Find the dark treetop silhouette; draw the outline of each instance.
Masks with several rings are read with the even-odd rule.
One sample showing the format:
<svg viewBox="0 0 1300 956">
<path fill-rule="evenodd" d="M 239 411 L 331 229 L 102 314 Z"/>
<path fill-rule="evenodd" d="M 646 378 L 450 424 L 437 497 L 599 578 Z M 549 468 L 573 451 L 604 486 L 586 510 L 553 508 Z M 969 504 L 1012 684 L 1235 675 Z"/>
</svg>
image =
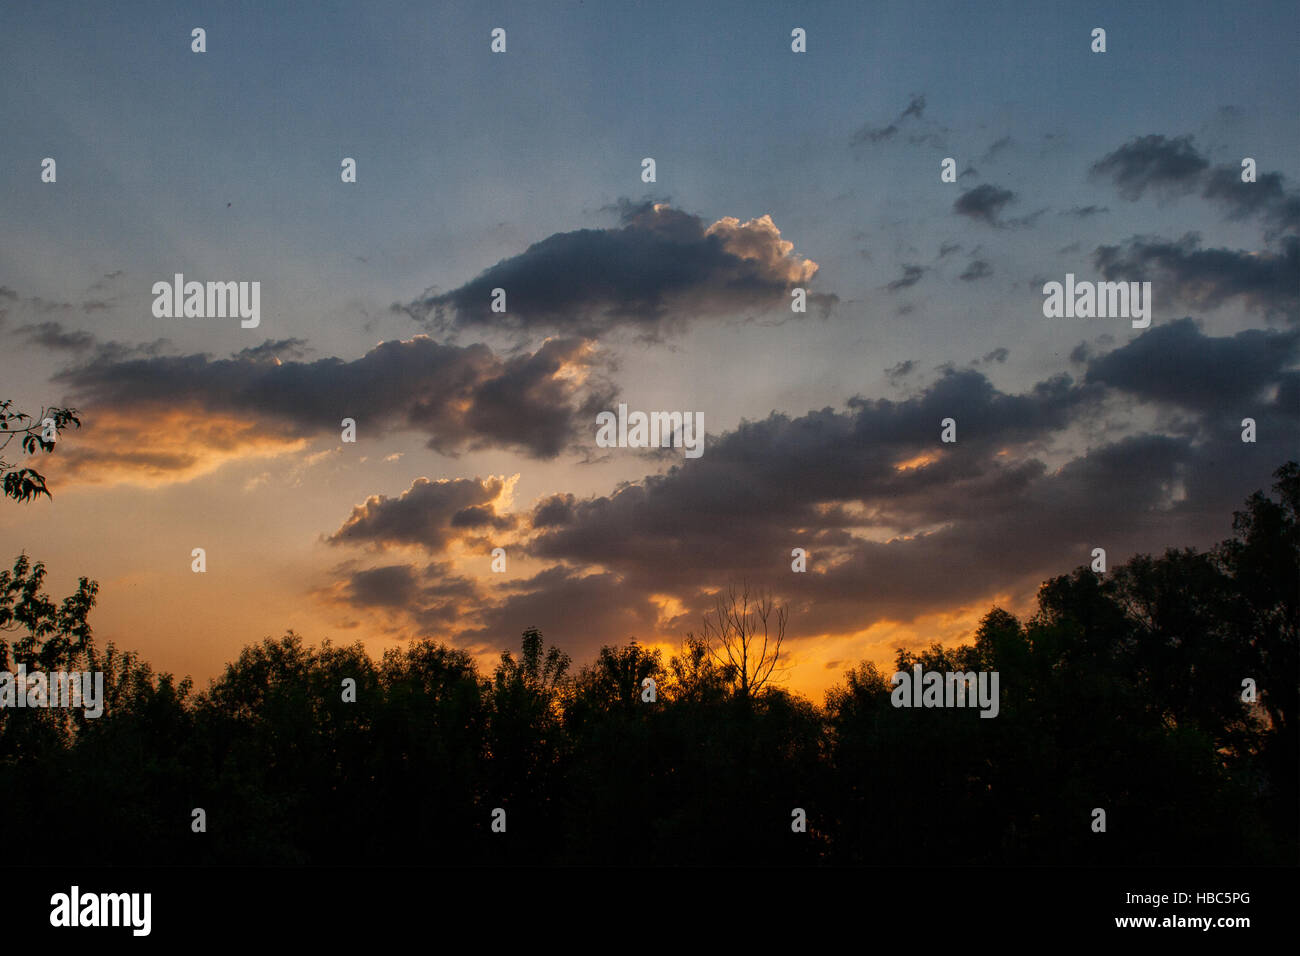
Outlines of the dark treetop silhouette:
<svg viewBox="0 0 1300 956">
<path fill-rule="evenodd" d="M 59 606 L 41 593 L 43 568 L 22 557 L 0 577 L 0 626 L 19 636 L 0 643 L 0 666 L 103 669 L 106 701 L 99 720 L 74 711 L 0 709 L 0 806 L 41 840 L 42 853 L 72 863 L 624 862 L 629 863 L 1296 863 L 1298 640 L 1300 617 L 1300 465 L 1279 468 L 1274 499 L 1256 492 L 1236 516 L 1233 538 L 1205 553 L 1184 549 L 1136 558 L 1102 576 L 1082 568 L 1041 585 L 1037 612 L 1025 622 L 996 607 L 987 612 L 971 645 L 897 653 L 897 668 L 1000 672 L 1003 699 L 997 720 L 968 709 L 896 709 L 886 676 L 869 662 L 849 669 L 821 707 L 756 676 L 768 655 L 729 657 L 714 622 L 667 661 L 637 644 L 603 648 L 596 660 L 570 675 L 570 660 L 535 629 L 525 630 L 519 659 L 506 652 L 490 675 L 481 675 L 467 653 L 425 639 L 372 660 L 360 646 L 310 648 L 295 634 L 249 646 L 204 693 L 111 647 L 99 654 L 87 623 L 97 587 L 89 581 Z M 191 810 L 206 809 L 207 832 L 191 832 Z M 1092 832 L 1093 808 L 1107 810 L 1107 832 Z M 806 811 L 807 832 L 791 828 L 795 807 Z M 506 813 L 506 833 L 489 828 L 498 807 Z M 341 699 L 344 679 L 356 681 L 355 703 Z M 653 704 L 640 694 L 648 677 L 659 689 Z M 1258 687 L 1258 702 L 1242 699 L 1246 678 Z"/>
</svg>

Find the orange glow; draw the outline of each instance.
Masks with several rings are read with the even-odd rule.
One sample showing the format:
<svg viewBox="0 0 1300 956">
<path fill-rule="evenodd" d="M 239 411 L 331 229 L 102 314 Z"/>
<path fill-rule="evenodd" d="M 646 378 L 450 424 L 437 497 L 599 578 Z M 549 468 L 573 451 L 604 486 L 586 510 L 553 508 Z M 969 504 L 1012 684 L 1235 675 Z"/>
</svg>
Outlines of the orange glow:
<svg viewBox="0 0 1300 956">
<path fill-rule="evenodd" d="M 901 472 L 927 467 L 938 460 L 938 454 L 926 452 L 906 460 L 896 463 L 894 467 L 896 471 Z"/>
<path fill-rule="evenodd" d="M 154 487 L 193 479 L 212 472 L 225 463 L 241 459 L 276 456 L 304 449 L 308 440 L 290 433 L 289 427 L 269 426 L 262 421 L 193 408 L 119 410 L 110 408 L 97 409 L 93 419 L 48 462 L 48 474 L 62 483 L 116 484 L 125 483 Z"/>
</svg>

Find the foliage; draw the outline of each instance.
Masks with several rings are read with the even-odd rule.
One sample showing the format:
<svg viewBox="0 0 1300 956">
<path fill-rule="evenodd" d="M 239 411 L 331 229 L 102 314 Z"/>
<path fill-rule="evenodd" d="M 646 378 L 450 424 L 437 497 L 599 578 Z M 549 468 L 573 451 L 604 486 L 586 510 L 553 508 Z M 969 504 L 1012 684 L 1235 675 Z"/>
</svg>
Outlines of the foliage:
<svg viewBox="0 0 1300 956">
<path fill-rule="evenodd" d="M 38 451 L 53 452 L 56 440 L 46 438 L 46 421 L 51 422 L 56 434 L 70 424 L 79 428 L 81 424 L 75 409 L 54 407 L 45 409 L 34 419 L 28 414 L 14 410 L 12 400 L 0 400 L 0 471 L 3 475 L 3 490 L 5 496 L 26 502 L 42 495 L 51 497 L 44 476 L 31 467 L 13 468 L 16 463 L 5 460 L 4 453 L 14 439 L 19 439 L 24 454 L 33 455 Z"/>
<path fill-rule="evenodd" d="M 1296 864 L 1297 668 L 1300 471 L 1293 462 L 1279 470 L 1276 499 L 1256 493 L 1237 516 L 1234 538 L 1206 553 L 1184 550 L 1137 556 L 1103 576 L 1082 568 L 1043 583 L 1036 612 L 1024 620 L 996 607 L 987 612 L 969 645 L 899 650 L 896 668 L 999 672 L 1002 704 L 995 720 L 965 708 L 894 708 L 889 679 L 870 661 L 848 668 L 820 707 L 769 682 L 741 680 L 738 667 L 694 636 L 668 659 L 636 642 L 606 648 L 572 676 L 568 657 L 532 627 L 487 675 L 467 652 L 427 640 L 388 650 L 377 663 L 359 645 L 308 647 L 296 633 L 249 647 L 203 692 L 111 647 L 99 656 L 86 621 L 97 587 L 83 578 L 78 592 L 58 605 L 41 591 L 45 568 L 21 556 L 0 578 L 0 625 L 23 636 L 0 646 L 1 660 L 51 668 L 91 662 L 107 675 L 104 716 L 59 721 L 43 710 L 0 710 L 0 805 L 42 839 L 43 852 L 76 863 L 849 863 Z M 1102 840 L 1089 827 L 1093 807 L 1106 808 L 1110 827 Z M 190 832 L 193 807 L 208 811 L 209 833 Z M 507 839 L 489 829 L 496 808 L 507 811 Z M 792 809 L 806 810 L 807 833 L 791 831 Z M 1245 677 L 1258 686 L 1258 702 L 1241 699 Z M 356 681 L 356 702 L 342 700 L 347 678 Z M 656 683 L 656 701 L 642 699 L 647 677 Z"/>
</svg>

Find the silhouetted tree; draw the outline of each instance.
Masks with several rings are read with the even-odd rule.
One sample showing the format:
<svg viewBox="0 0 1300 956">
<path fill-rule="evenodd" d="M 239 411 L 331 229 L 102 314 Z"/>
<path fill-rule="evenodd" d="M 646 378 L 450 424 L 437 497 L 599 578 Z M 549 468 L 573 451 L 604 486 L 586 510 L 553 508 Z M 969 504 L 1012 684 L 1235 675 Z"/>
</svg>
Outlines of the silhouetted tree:
<svg viewBox="0 0 1300 956">
<path fill-rule="evenodd" d="M 380 669 L 383 700 L 375 716 L 368 771 L 376 782 L 375 800 L 380 808 L 404 808 L 399 812 L 380 812 L 376 824 L 374 852 L 378 860 L 423 863 L 463 862 L 475 858 L 475 826 L 494 804 L 483 807 L 486 711 L 485 691 L 470 654 L 426 639 L 385 651 Z"/>
<path fill-rule="evenodd" d="M 488 844 L 493 853 L 513 854 L 495 859 L 535 858 L 535 854 L 549 852 L 555 821 L 555 804 L 568 752 L 562 720 L 562 703 L 571 658 L 557 647 L 545 648 L 541 632 L 533 626 L 523 631 L 520 658 L 517 662 L 510 652 L 503 652 L 487 689 L 486 745 L 488 754 L 486 789 L 481 824 L 486 832 L 489 822 L 486 810 L 498 807 L 526 820 L 519 835 L 508 841 L 495 840 Z"/>
<path fill-rule="evenodd" d="M 640 702 L 645 679 L 653 679 L 656 685 L 656 696 L 660 693 L 665 678 L 660 650 L 649 651 L 634 641 L 625 647 L 603 646 L 594 661 L 581 669 L 572 684 L 572 698 L 566 703 L 565 712 L 572 717 L 576 712 L 584 709 L 596 713 L 607 713 L 617 708 L 627 711 L 635 709 Z"/>
<path fill-rule="evenodd" d="M 668 665 L 667 690 L 675 702 L 706 706 L 713 705 L 727 696 L 729 692 L 729 673 L 718 666 L 704 641 L 689 633 L 679 653 L 671 657 Z"/>
<path fill-rule="evenodd" d="M 60 605 L 41 592 L 44 568 L 22 556 L 0 578 L 0 626 L 20 636 L 0 645 L 0 665 L 102 668 L 107 698 L 101 718 L 51 709 L 0 710 L 0 807 L 41 840 L 42 852 L 73 863 L 222 863 L 471 862 L 693 864 L 943 862 L 966 863 L 1180 864 L 1297 862 L 1297 611 L 1300 600 L 1300 468 L 1290 462 L 1277 472 L 1276 500 L 1257 492 L 1237 516 L 1234 537 L 1207 554 L 1185 549 L 1136 556 L 1102 576 L 1082 567 L 1042 584 L 1036 612 L 1024 621 L 996 606 L 981 619 L 971 643 L 898 650 L 897 669 L 1000 673 L 999 717 L 982 719 L 977 708 L 894 708 L 888 677 L 869 661 L 848 669 L 820 708 L 762 677 L 762 616 L 740 595 L 728 613 L 742 616 L 753 653 L 730 658 L 691 634 L 670 661 L 636 643 L 606 647 L 570 680 L 568 657 L 532 627 L 487 677 L 466 652 L 425 640 L 387 651 L 377 666 L 360 647 L 306 646 L 296 634 L 248 647 L 203 694 L 115 648 L 95 649 L 87 619 L 97 591 L 89 580 Z M 193 807 L 204 807 L 214 824 L 200 840 L 188 828 Z M 1099 840 L 1089 827 L 1094 806 L 1108 811 L 1108 836 Z M 508 839 L 489 832 L 490 811 L 509 811 Z M 1242 700 L 1244 678 L 1256 682 L 1259 701 Z M 790 827 L 795 807 L 807 814 L 807 832 Z M 656 701 L 641 699 L 644 678 L 656 680 Z M 356 680 L 356 702 L 342 700 L 342 682 Z M 778 652 L 785 618 L 771 608 Z"/>
<path fill-rule="evenodd" d="M 25 664 L 34 670 L 70 669 L 79 661 L 86 660 L 94 652 L 89 617 L 99 591 L 99 583 L 83 577 L 78 581 L 77 591 L 56 604 L 40 589 L 45 580 L 45 565 L 39 561 L 33 564 L 21 553 L 14 561 L 13 571 L 0 571 L 0 630 L 23 634 L 11 643 L 0 638 L 0 670 L 9 670 L 12 665 Z"/>
<path fill-rule="evenodd" d="M 781 654 L 788 614 L 787 606 L 776 606 L 770 592 L 764 591 L 752 595 L 748 583 L 743 583 L 739 594 L 733 585 L 716 595 L 714 609 L 704 615 L 701 638 L 713 658 L 734 686 L 736 695 L 744 702 L 761 693 L 781 666 Z"/>
<path fill-rule="evenodd" d="M 1224 682 L 1239 694 L 1243 678 L 1253 678 L 1258 688 L 1260 708 L 1267 716 L 1268 728 L 1258 737 L 1260 779 L 1258 783 L 1274 833 L 1292 851 L 1287 862 L 1295 863 L 1295 849 L 1300 843 L 1300 732 L 1295 715 L 1300 701 L 1300 464 L 1292 460 L 1275 471 L 1276 502 L 1258 491 L 1248 498 L 1246 510 L 1234 513 L 1234 538 L 1223 543 L 1217 551 L 1225 573 L 1231 582 L 1232 625 L 1235 630 L 1235 646 L 1243 651 L 1236 672 L 1223 675 Z"/>
<path fill-rule="evenodd" d="M 624 864 L 648 863 L 658 855 L 653 848 L 662 837 L 658 822 L 675 794 L 674 772 L 680 767 L 672 722 L 664 713 L 669 704 L 663 692 L 664 676 L 659 650 L 650 651 L 634 641 L 625 646 L 603 646 L 594 661 L 582 668 L 571 683 L 564 704 L 564 725 L 570 754 L 564 778 L 564 833 L 558 842 L 559 862 L 581 863 L 597 861 Z M 643 699 L 643 682 L 649 677 L 657 684 L 654 702 Z"/>
<path fill-rule="evenodd" d="M 80 422 L 75 409 L 54 407 L 43 409 L 35 419 L 25 413 L 13 410 L 13 400 L 2 400 L 0 404 L 0 470 L 3 474 L 4 495 L 20 501 L 28 501 L 42 494 L 51 498 L 44 477 L 34 469 L 28 467 L 13 469 L 14 462 L 6 461 L 3 454 L 14 439 L 19 439 L 22 450 L 30 456 L 38 451 L 51 452 L 55 447 L 55 441 L 45 437 L 47 419 L 57 433 L 69 424 L 80 427 Z"/>
</svg>

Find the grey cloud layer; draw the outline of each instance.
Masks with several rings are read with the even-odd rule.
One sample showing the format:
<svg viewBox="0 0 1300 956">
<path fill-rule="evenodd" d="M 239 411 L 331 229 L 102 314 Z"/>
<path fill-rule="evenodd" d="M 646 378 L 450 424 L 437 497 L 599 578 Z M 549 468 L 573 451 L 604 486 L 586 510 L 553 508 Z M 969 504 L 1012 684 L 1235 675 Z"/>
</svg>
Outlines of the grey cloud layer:
<svg viewBox="0 0 1300 956">
<path fill-rule="evenodd" d="M 1283 175 L 1275 172 L 1257 173 L 1255 183 L 1242 182 L 1240 161 L 1211 167 L 1209 159 L 1198 151 L 1191 136 L 1168 138 L 1162 135 L 1146 135 L 1126 143 L 1093 164 L 1089 172 L 1093 178 L 1113 182 L 1122 198 L 1137 201 L 1148 189 L 1167 199 L 1199 190 L 1202 197 L 1220 206 L 1230 218 L 1259 217 L 1266 225 L 1268 239 L 1300 232 L 1300 193 L 1287 192 Z"/>
<path fill-rule="evenodd" d="M 1220 248 L 1204 249 L 1199 234 L 1190 233 L 1175 241 L 1152 237 L 1135 237 L 1120 245 L 1097 247 L 1093 260 L 1106 279 L 1128 281 L 1161 280 L 1160 291 L 1173 301 L 1197 308 L 1213 308 L 1235 298 L 1248 307 L 1267 314 L 1284 316 L 1293 321 L 1300 321 L 1300 237 L 1286 237 L 1278 250 L 1245 251 Z"/>
<path fill-rule="evenodd" d="M 1264 404 L 1263 393 L 1280 383 L 1289 368 L 1300 362 L 1300 329 L 1285 331 L 1250 329 L 1229 337 L 1206 337 L 1189 317 L 1156 327 L 1124 346 L 1090 361 L 1084 380 L 1107 384 L 1144 399 L 1160 401 L 1214 416 L 1222 414 L 1231 422 L 1256 411 Z M 1278 401 L 1272 409 L 1279 414 L 1300 415 L 1300 407 L 1290 408 Z"/>
<path fill-rule="evenodd" d="M 1242 166 L 1232 163 L 1214 166 L 1197 149 L 1190 135 L 1169 139 L 1159 134 L 1134 139 L 1103 157 L 1090 168 L 1092 177 L 1113 182 L 1124 199 L 1138 200 L 1148 189 L 1166 199 L 1199 191 L 1200 196 L 1221 208 L 1229 219 L 1257 219 L 1263 227 L 1265 249 L 1203 248 L 1201 234 L 1192 231 L 1175 240 L 1154 236 L 1134 236 L 1122 244 L 1097 246 L 1093 262 L 1109 280 L 1159 282 L 1160 295 L 1167 301 L 1196 308 L 1214 308 L 1232 300 L 1271 317 L 1281 316 L 1295 323 L 1300 320 L 1300 194 L 1287 191 L 1283 177 L 1277 173 L 1257 173 L 1256 182 L 1241 182 Z"/>
<path fill-rule="evenodd" d="M 992 269 L 987 261 L 980 259 L 976 259 L 971 261 L 967 268 L 959 275 L 959 279 L 965 281 L 977 281 L 992 274 Z"/>
<path fill-rule="evenodd" d="M 903 269 L 903 275 L 898 279 L 887 284 L 886 288 L 892 292 L 911 287 L 918 283 L 926 271 L 924 267 L 904 264 Z"/>
<path fill-rule="evenodd" d="M 1003 226 L 1000 216 L 1004 207 L 1015 200 L 1015 193 L 986 183 L 962 193 L 954 203 L 953 210 L 961 215 L 994 226 Z"/>
<path fill-rule="evenodd" d="M 593 337 L 619 326 L 627 327 L 654 338 L 704 316 L 733 314 L 754 308 L 789 308 L 789 290 L 810 283 L 819 268 L 814 262 L 794 253 L 792 243 L 784 239 L 768 215 L 744 222 L 728 217 L 712 223 L 659 202 L 636 205 L 623 202 L 621 226 L 611 229 L 585 229 L 552 235 L 518 255 L 500 262 L 451 292 L 426 296 L 400 309 L 433 329 L 464 329 L 487 326 L 518 330 L 549 329 Z M 495 288 L 506 290 L 506 313 L 490 311 Z M 835 303 L 835 296 L 810 293 L 809 298 L 825 312 Z"/>
<path fill-rule="evenodd" d="M 188 408 L 246 416 L 311 435 L 337 430 L 343 417 L 355 418 L 363 432 L 372 435 L 404 428 L 425 434 L 430 447 L 447 454 L 483 447 L 507 447 L 544 459 L 559 454 L 614 396 L 616 391 L 598 373 L 590 344 L 578 339 L 553 339 L 532 352 L 503 358 L 484 345 L 453 346 L 420 336 L 408 341 L 385 341 L 358 359 L 326 358 L 311 362 L 270 360 L 270 349 L 281 344 L 289 355 L 299 346 L 295 340 L 261 346 L 226 360 L 202 354 L 117 359 L 101 354 L 91 362 L 59 373 L 55 378 L 71 387 L 80 406 L 90 412 L 95 404 L 123 407 Z"/>
<path fill-rule="evenodd" d="M 795 635 L 856 631 L 882 619 L 901 619 L 1033 586 L 1043 577 L 1088 561 L 1094 545 L 1113 554 L 1216 539 L 1227 533 L 1229 514 L 1252 489 L 1268 486 L 1270 470 L 1300 447 L 1300 417 L 1286 403 L 1300 393 L 1300 334 L 1254 331 L 1227 337 L 1205 336 L 1190 319 L 1149 330 L 1115 351 L 1089 359 L 1083 382 L 1057 375 L 1018 395 L 1001 392 L 979 371 L 946 369 L 928 387 L 901 401 L 853 399 L 841 410 L 828 408 L 795 417 L 775 413 L 715 437 L 706 456 L 588 499 L 562 493 L 540 499 L 520 522 L 523 553 L 550 566 L 526 580 L 477 592 L 456 632 L 464 639 L 480 639 L 547 621 L 558 639 L 577 654 L 662 627 L 685 631 L 709 602 L 705 590 L 742 577 L 775 586 L 795 607 Z M 1137 402 L 1157 402 L 1183 417 L 1173 433 L 1132 434 L 1092 448 L 1050 469 L 1041 458 L 1072 433 L 1072 426 Z M 1259 444 L 1242 445 L 1236 421 L 1248 415 L 1259 420 Z M 790 550 L 807 548 L 811 574 L 789 573 Z M 939 443 L 940 418 L 957 419 L 958 443 Z M 664 622 L 661 594 L 680 601 L 681 614 Z M 1005 357 L 995 349 L 986 362 Z"/>
<path fill-rule="evenodd" d="M 1162 135 L 1147 135 L 1126 143 L 1093 164 L 1090 171 L 1093 177 L 1113 181 L 1122 197 L 1131 201 L 1139 199 L 1147 189 L 1167 193 L 1190 192 L 1198 183 L 1201 175 L 1210 164 L 1195 148 L 1189 136 L 1168 139 Z"/>
<path fill-rule="evenodd" d="M 369 543 L 381 547 L 396 545 L 414 545 L 432 553 L 442 552 L 455 540 L 475 537 L 479 533 L 492 530 L 507 530 L 514 526 L 514 518 L 496 513 L 495 502 L 506 486 L 502 478 L 437 480 L 418 478 L 409 489 L 394 499 L 383 495 L 372 496 L 356 508 L 340 528 L 328 538 L 331 545 Z"/>
<path fill-rule="evenodd" d="M 858 145 L 866 143 L 876 144 L 891 139 L 899 133 L 900 127 L 910 119 L 920 120 L 925 108 L 926 100 L 924 95 L 913 95 L 907 107 L 891 122 L 882 127 L 874 127 L 868 124 L 862 127 L 854 133 L 850 141 L 852 145 Z"/>
</svg>

